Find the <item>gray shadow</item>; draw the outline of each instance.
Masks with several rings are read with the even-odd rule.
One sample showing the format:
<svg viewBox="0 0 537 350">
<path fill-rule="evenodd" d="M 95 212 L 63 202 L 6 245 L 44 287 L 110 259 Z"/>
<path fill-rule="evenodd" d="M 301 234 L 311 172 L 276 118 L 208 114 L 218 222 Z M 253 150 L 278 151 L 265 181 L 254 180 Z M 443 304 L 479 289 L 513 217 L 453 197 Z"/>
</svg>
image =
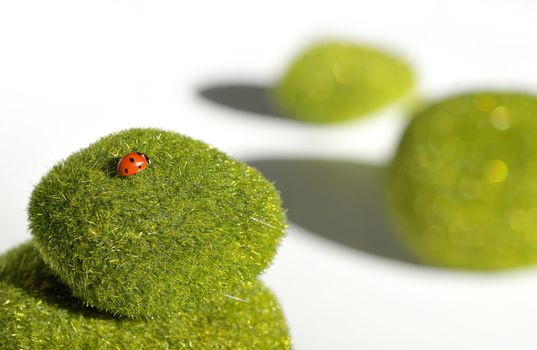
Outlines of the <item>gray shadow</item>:
<svg viewBox="0 0 537 350">
<path fill-rule="evenodd" d="M 199 89 L 197 95 L 209 101 L 232 109 L 256 114 L 269 117 L 286 118 L 283 114 L 279 112 L 272 101 L 270 94 L 271 88 L 268 86 L 240 83 L 222 83 L 215 84 Z"/>
<path fill-rule="evenodd" d="M 328 160 L 284 159 L 271 159 L 269 160 L 255 160 L 248 163 L 259 170 L 272 181 L 281 193 L 289 221 L 319 236 L 358 250 L 381 257 L 408 263 L 419 264 L 404 248 L 390 225 L 383 202 L 382 167 L 360 163 Z"/>
</svg>

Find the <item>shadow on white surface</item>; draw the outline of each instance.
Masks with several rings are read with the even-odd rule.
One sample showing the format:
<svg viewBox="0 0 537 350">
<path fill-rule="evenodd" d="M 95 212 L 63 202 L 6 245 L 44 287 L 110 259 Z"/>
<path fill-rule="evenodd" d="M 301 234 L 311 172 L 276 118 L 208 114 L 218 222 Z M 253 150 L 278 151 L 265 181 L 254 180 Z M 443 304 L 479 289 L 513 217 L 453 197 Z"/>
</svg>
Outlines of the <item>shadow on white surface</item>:
<svg viewBox="0 0 537 350">
<path fill-rule="evenodd" d="M 197 94 L 205 99 L 209 101 L 232 109 L 270 117 L 285 118 L 275 107 L 271 101 L 270 94 L 271 87 L 259 84 L 241 83 L 216 83 L 198 90 Z"/>
<path fill-rule="evenodd" d="M 253 160 L 248 163 L 257 168 L 269 179 L 273 181 L 280 192 L 288 215 L 289 221 L 304 228 L 308 231 L 351 248 L 374 255 L 407 263 L 418 264 L 402 246 L 390 225 L 385 209 L 382 184 L 383 178 L 382 168 L 378 166 L 346 161 L 306 159 L 270 159 L 266 160 Z"/>
</svg>

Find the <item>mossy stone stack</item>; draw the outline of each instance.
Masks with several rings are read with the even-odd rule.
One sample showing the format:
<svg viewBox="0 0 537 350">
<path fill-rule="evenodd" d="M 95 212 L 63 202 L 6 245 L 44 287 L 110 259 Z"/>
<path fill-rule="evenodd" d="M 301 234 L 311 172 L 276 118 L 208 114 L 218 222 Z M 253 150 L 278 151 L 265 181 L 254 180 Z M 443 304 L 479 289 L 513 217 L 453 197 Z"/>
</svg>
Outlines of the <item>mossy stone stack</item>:
<svg viewBox="0 0 537 350">
<path fill-rule="evenodd" d="M 509 268 L 537 263 L 537 96 L 513 92 L 475 92 L 449 98 L 436 103 L 417 115 L 405 131 L 398 152 L 389 169 L 389 187 L 391 200 L 396 219 L 405 240 L 413 251 L 427 263 L 458 268 L 488 270 Z"/>
<path fill-rule="evenodd" d="M 33 192 L 29 208 L 30 226 L 38 249 L 44 260 L 76 296 L 92 306 L 115 315 L 136 318 L 164 317 L 211 302 L 221 301 L 248 285 L 270 264 L 284 231 L 285 221 L 280 198 L 273 186 L 256 170 L 229 157 L 208 145 L 173 132 L 154 129 L 130 129 L 103 138 L 88 147 L 77 152 L 58 164 L 42 179 Z M 136 175 L 125 177 L 117 176 L 116 165 L 122 156 L 133 151 L 144 152 L 151 160 L 150 166 Z"/>
<path fill-rule="evenodd" d="M 139 319 L 117 318 L 82 305 L 81 301 L 73 297 L 68 287 L 61 283 L 41 258 L 31 242 L 0 255 L 0 348 L 8 350 L 15 349 L 52 349 L 56 350 L 89 349 L 109 350 L 126 349 L 146 350 L 183 349 L 262 349 L 271 350 L 290 349 L 290 341 L 286 326 L 277 302 L 268 290 L 259 282 L 253 281 L 237 294 L 220 302 L 212 302 L 201 308 L 190 309 L 170 317 L 151 320 Z"/>
<path fill-rule="evenodd" d="M 345 121 L 363 116 L 373 112 L 411 93 L 415 82 L 414 74 L 410 66 L 402 59 L 378 49 L 349 42 L 337 41 L 328 41 L 313 46 L 297 57 L 274 89 L 274 96 L 276 104 L 281 110 L 285 114 L 305 122 L 320 123 L 331 123 Z"/>
</svg>

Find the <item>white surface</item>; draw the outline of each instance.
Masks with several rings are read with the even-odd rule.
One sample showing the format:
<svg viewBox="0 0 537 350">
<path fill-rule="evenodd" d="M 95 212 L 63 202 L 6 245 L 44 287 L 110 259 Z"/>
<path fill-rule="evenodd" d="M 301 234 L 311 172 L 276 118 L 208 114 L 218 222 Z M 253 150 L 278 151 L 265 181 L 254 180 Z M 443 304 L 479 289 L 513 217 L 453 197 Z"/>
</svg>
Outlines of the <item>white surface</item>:
<svg viewBox="0 0 537 350">
<path fill-rule="evenodd" d="M 537 5 L 532 0 L 452 1 L 273 1 L 264 3 L 248 1 L 65 1 L 37 1 L 22 0 L 0 2 L 0 143 L 2 167 L 0 174 L 0 252 L 29 238 L 25 210 L 33 185 L 57 161 L 111 131 L 134 126 L 152 126 L 175 130 L 202 139 L 237 157 L 248 159 L 271 157 L 311 157 L 357 159 L 380 163 L 387 160 L 394 148 L 404 120 L 392 109 L 378 118 L 352 124 L 349 128 L 335 127 L 324 129 L 236 111 L 212 104 L 195 94 L 202 87 L 236 81 L 268 84 L 276 78 L 290 58 L 313 38 L 328 36 L 358 39 L 390 47 L 413 61 L 419 73 L 421 89 L 426 96 L 436 96 L 480 86 L 523 87 L 537 91 L 537 49 L 535 45 Z M 537 341 L 537 270 L 529 270 L 497 275 L 466 274 L 419 267 L 368 255 L 320 238 L 292 225 L 275 262 L 265 278 L 282 302 L 298 350 L 327 349 L 535 349 Z"/>
</svg>

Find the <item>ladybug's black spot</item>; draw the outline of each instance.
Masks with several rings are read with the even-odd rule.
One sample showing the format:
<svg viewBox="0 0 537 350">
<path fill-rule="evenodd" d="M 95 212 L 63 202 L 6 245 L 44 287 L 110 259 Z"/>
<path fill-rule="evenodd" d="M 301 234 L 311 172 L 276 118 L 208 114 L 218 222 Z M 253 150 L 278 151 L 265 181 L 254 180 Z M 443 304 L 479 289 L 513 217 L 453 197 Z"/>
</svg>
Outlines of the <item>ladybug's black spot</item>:
<svg viewBox="0 0 537 350">
<path fill-rule="evenodd" d="M 129 161 L 132 163 L 136 162 L 135 161 L 135 159 L 131 157 L 130 159 L 129 157 Z"/>
<path fill-rule="evenodd" d="M 138 168 L 141 169 L 141 165 L 138 165 Z"/>
<path fill-rule="evenodd" d="M 125 173 L 128 173 L 128 168 L 126 168 L 124 169 Z"/>
</svg>

